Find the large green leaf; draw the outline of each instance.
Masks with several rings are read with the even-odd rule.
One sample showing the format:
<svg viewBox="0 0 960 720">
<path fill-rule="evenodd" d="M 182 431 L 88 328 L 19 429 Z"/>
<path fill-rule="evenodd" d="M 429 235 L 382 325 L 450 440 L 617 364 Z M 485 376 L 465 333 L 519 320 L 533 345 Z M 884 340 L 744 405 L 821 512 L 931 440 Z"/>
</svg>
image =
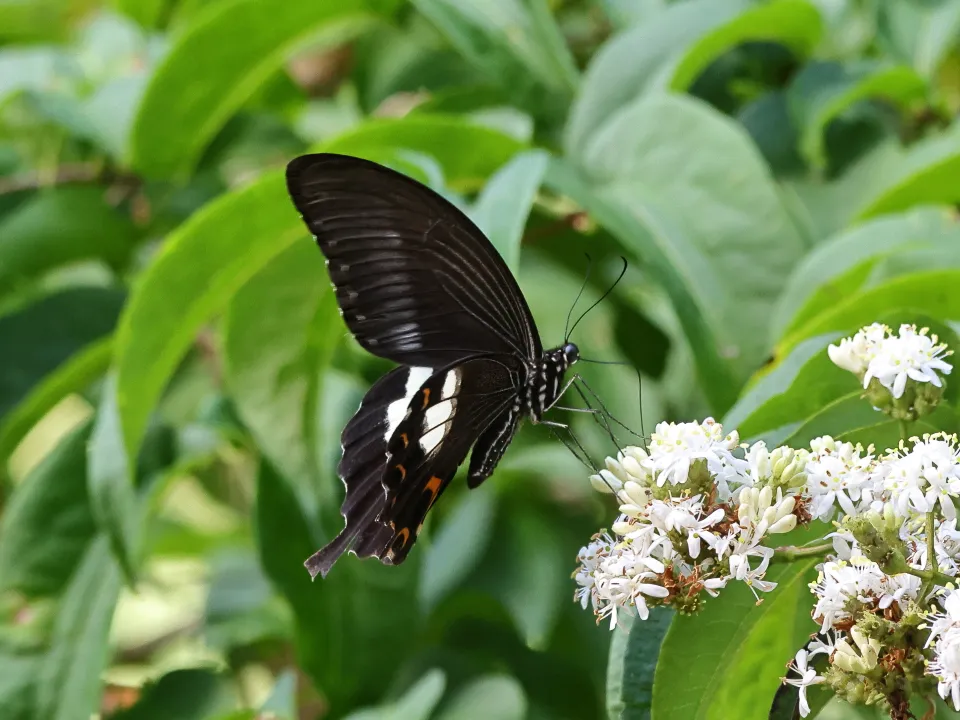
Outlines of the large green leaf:
<svg viewBox="0 0 960 720">
<path fill-rule="evenodd" d="M 384 685 L 408 650 L 418 629 L 413 583 L 417 561 L 412 557 L 401 567 L 386 567 L 370 559 L 360 566 L 356 557 L 344 556 L 326 578 L 313 583 L 302 562 L 318 548 L 323 540 L 316 523 L 306 517 L 289 482 L 262 462 L 258 480 L 256 522 L 261 561 L 267 573 L 289 602 L 294 611 L 299 665 L 310 675 L 329 703 L 333 715 L 342 716 L 346 708 L 377 701 Z M 382 678 L 384 682 L 370 683 L 368 677 Z"/>
<path fill-rule="evenodd" d="M 474 189 L 522 148 L 522 144 L 508 135 L 457 116 L 445 115 L 412 115 L 401 119 L 372 119 L 319 146 L 320 151 L 354 155 L 382 163 L 390 163 L 415 153 L 427 154 L 436 160 L 443 170 L 448 183 L 459 189 Z"/>
<path fill-rule="evenodd" d="M 653 609 L 646 622 L 631 614 L 618 619 L 618 628 L 614 630 L 607 667 L 606 707 L 609 720 L 649 720 L 651 716 L 654 676 L 661 645 L 675 614 L 667 608 Z"/>
<path fill-rule="evenodd" d="M 867 201 L 857 211 L 858 219 L 904 210 L 915 206 L 929 204 L 953 204 L 960 199 L 960 123 L 955 123 L 943 133 L 931 136 L 913 145 L 909 149 L 891 157 L 883 172 L 868 187 L 872 190 Z"/>
<path fill-rule="evenodd" d="M 671 65 L 698 39 L 735 18 L 751 5 L 745 0 L 691 0 L 673 4 L 647 21 L 615 36 L 600 49 L 590 62 L 577 97 L 571 109 L 563 146 L 568 155 L 578 155 L 616 111 L 640 98 L 650 86 L 663 87 L 670 75 Z"/>
<path fill-rule="evenodd" d="M 824 144 L 824 134 L 828 124 L 856 103 L 868 99 L 880 99 L 905 109 L 924 98 L 928 90 L 925 81 L 909 67 L 866 60 L 856 63 L 814 62 L 805 66 L 793 80 L 788 91 L 790 107 L 801 130 L 801 149 L 807 160 L 817 168 L 826 168 L 827 160 Z"/>
<path fill-rule="evenodd" d="M 489 675 L 475 680 L 459 691 L 437 716 L 437 720 L 474 720 L 481 717 L 487 720 L 521 720 L 527 716 L 527 703 L 522 686 L 512 677 L 505 675 Z"/>
<path fill-rule="evenodd" d="M 96 531 L 96 527 L 90 509 L 87 489 L 86 450 L 93 423 L 88 421 L 68 435 L 17 487 L 4 510 L 0 524 L 0 590 L 16 589 L 28 596 L 57 595 L 66 583 L 79 563 Z"/>
<path fill-rule="evenodd" d="M 696 616 L 679 618 L 672 624 L 660 649 L 653 692 L 653 717 L 659 720 L 688 720 L 737 718 L 765 720 L 786 663 L 816 628 L 810 618 L 812 596 L 806 584 L 816 563 L 816 558 L 771 567 L 766 579 L 778 582 L 778 588 L 764 596 L 761 606 L 743 583 L 733 581 Z"/>
<path fill-rule="evenodd" d="M 518 271 L 521 240 L 528 217 L 547 168 L 549 157 L 544 151 L 534 150 L 518 154 L 492 177 L 484 187 L 471 211 L 472 218 L 491 241 L 514 273 Z"/>
<path fill-rule="evenodd" d="M 126 453 L 130 458 L 135 456 L 149 416 L 169 378 L 189 348 L 198 330 L 254 275 L 269 261 L 306 234 L 290 203 L 279 174 L 271 174 L 244 189 L 224 196 L 197 213 L 168 238 L 163 251 L 142 275 L 120 321 L 116 338 L 116 357 L 118 404 Z"/>
<path fill-rule="evenodd" d="M 838 330 L 853 331 L 893 312 L 907 310 L 944 320 L 960 320 L 960 295 L 955 290 L 960 279 L 960 269 L 912 273 L 875 286 L 839 301 L 829 308 L 784 337 L 777 346 L 777 355 L 784 355 L 804 339 Z"/>
<path fill-rule="evenodd" d="M 70 393 L 82 391 L 107 372 L 111 360 L 113 347 L 112 337 L 108 336 L 76 351 L 69 359 L 65 361 L 33 387 L 30 391 L 0 422 L 0 463 L 4 462 L 36 423 L 59 402 Z"/>
<path fill-rule="evenodd" d="M 483 557 L 492 535 L 496 510 L 496 496 L 489 486 L 462 495 L 439 529 L 421 551 L 424 555 L 422 570 L 418 583 L 418 594 L 422 607 L 428 612 L 432 610 L 470 574 Z"/>
<path fill-rule="evenodd" d="M 42 655 L 31 651 L 23 652 L 17 648 L 0 645 L 0 663 L 5 671 L 0 676 L 0 716 L 7 720 L 36 720 L 34 699 L 37 673 L 42 661 Z"/>
<path fill-rule="evenodd" d="M 911 65 L 924 77 L 933 78 L 951 49 L 956 47 L 956 39 L 960 26 L 960 5 L 946 0 L 938 0 L 931 2 L 917 2 L 913 0 L 887 0 L 876 6 L 877 16 L 877 41 L 889 55 Z"/>
<path fill-rule="evenodd" d="M 577 85 L 578 73 L 563 36 L 552 15 L 545 0 L 491 0 L 481 3 L 464 3 L 453 0 L 413 0 L 414 6 L 437 26 L 459 52 L 491 82 L 503 86 L 516 103 L 552 120 L 565 106 Z"/>
<path fill-rule="evenodd" d="M 234 295 L 227 310 L 223 328 L 224 378 L 240 417 L 253 433 L 259 447 L 277 468 L 298 487 L 298 494 L 310 517 L 316 517 L 319 502 L 335 503 L 330 479 L 321 475 L 318 465 L 316 442 L 317 402 L 322 375 L 332 351 L 342 336 L 342 325 L 329 284 L 320 280 L 325 273 L 323 258 L 312 241 L 305 237 L 280 253 Z"/>
<path fill-rule="evenodd" d="M 88 547 L 61 599 L 48 651 L 39 671 L 36 697 L 37 716 L 50 720 L 86 720 L 99 708 L 101 672 L 108 658 L 108 634 L 121 584 L 119 567 L 111 555 L 107 537 L 100 537 Z"/>
<path fill-rule="evenodd" d="M 716 412 L 728 408 L 747 371 L 760 363 L 769 351 L 763 334 L 772 300 L 779 294 L 783 282 L 804 250 L 803 243 L 782 203 L 762 160 L 742 129 L 704 104 L 684 97 L 663 95 L 646 98 L 617 112 L 583 150 L 579 162 L 588 176 L 578 188 L 575 179 L 554 172 L 547 179 L 554 188 L 581 203 L 633 253 L 642 259 L 669 294 L 695 354 L 703 384 Z M 689 137 L 698 137 L 696 146 L 690 145 Z"/>
<path fill-rule="evenodd" d="M 820 39 L 821 31 L 821 19 L 816 5 L 808 0 L 774 0 L 750 9 L 704 36 L 691 45 L 679 59 L 673 69 L 669 84 L 670 89 L 681 91 L 688 89 L 703 71 L 723 54 L 745 43 L 754 42 L 772 42 L 782 44 L 801 57 L 808 55 Z"/>
<path fill-rule="evenodd" d="M 166 674 L 144 687 L 138 701 L 132 706 L 110 716 L 111 720 L 165 720 L 175 718 L 179 720 L 208 720 L 237 706 L 237 697 L 226 676 L 211 669 L 191 668 L 175 670 Z"/>
<path fill-rule="evenodd" d="M 438 669 L 432 669 L 427 672 L 400 697 L 394 701 L 375 708 L 362 709 L 347 716 L 347 720 L 428 720 L 441 698 L 446 686 L 446 677 L 443 671 Z"/>
<path fill-rule="evenodd" d="M 131 251 L 137 232 L 130 220 L 108 205 L 102 188 L 64 187 L 40 193 L 6 217 L 0 225 L 0 296 L 17 284 L 32 279 L 53 268 L 73 262 L 90 259 L 101 259 L 115 267 L 122 266 Z"/>
<path fill-rule="evenodd" d="M 307 42 L 342 42 L 368 26 L 375 16 L 363 3 L 353 0 L 327 0 L 321 3 L 291 3 L 280 0 L 232 0 L 218 3 L 200 15 L 181 33 L 152 78 L 140 105 L 130 141 L 130 157 L 132 165 L 145 174 L 162 177 L 175 175 L 188 171 L 203 149 L 234 112 L 277 70 L 288 57 Z"/>
<path fill-rule="evenodd" d="M 71 358 L 76 351 L 107 335 L 114 329 L 125 295 L 121 290 L 93 287 L 80 287 L 65 290 L 43 298 L 17 312 L 0 318 L 0 345 L 3 349 L 0 364 L 0 419 L 20 403 L 45 377 Z"/>
<path fill-rule="evenodd" d="M 785 287 L 777 302 L 771 325 L 771 337 L 775 338 L 798 327 L 865 286 L 882 266 L 909 267 L 905 262 L 911 254 L 922 252 L 934 263 L 942 264 L 960 240 L 960 224 L 944 209 L 922 208 L 907 213 L 883 216 L 856 226 L 825 241 L 804 257 L 791 274 Z"/>
</svg>

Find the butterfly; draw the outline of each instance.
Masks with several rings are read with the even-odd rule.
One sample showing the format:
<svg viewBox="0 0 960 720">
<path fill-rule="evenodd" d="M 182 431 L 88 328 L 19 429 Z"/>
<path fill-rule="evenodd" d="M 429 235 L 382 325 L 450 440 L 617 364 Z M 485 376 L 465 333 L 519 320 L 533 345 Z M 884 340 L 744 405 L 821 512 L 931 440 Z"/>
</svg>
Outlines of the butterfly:
<svg viewBox="0 0 960 720">
<path fill-rule="evenodd" d="M 385 564 L 400 565 L 413 547 L 427 514 L 470 454 L 467 483 L 472 490 L 491 476 L 516 432 L 521 417 L 556 426 L 542 417 L 563 395 L 565 371 L 579 359 L 579 348 L 571 342 L 544 352 L 534 320 L 518 284 L 492 243 L 463 212 L 443 197 L 412 178 L 370 161 L 338 154 L 309 154 L 293 159 L 286 168 L 286 186 L 294 204 L 322 251 L 343 320 L 358 343 L 370 353 L 398 364 L 373 384 L 341 434 L 342 456 L 337 471 L 347 490 L 341 508 L 346 527 L 304 563 L 312 577 L 326 576 L 338 558 L 348 550 L 361 557 L 375 557 Z"/>
</svg>

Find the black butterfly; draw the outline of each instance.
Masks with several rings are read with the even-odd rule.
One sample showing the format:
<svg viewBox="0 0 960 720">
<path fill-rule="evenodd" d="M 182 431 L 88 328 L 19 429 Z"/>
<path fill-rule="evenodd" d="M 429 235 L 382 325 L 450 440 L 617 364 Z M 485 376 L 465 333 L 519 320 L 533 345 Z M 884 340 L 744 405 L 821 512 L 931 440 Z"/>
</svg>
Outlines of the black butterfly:
<svg viewBox="0 0 960 720">
<path fill-rule="evenodd" d="M 343 454 L 338 471 L 347 491 L 341 510 L 347 524 L 337 537 L 304 563 L 312 576 L 325 575 L 348 548 L 359 556 L 375 556 L 386 564 L 399 564 L 407 557 L 426 516 L 472 448 L 467 485 L 474 489 L 492 474 L 525 414 L 537 424 L 563 393 L 562 380 L 566 369 L 579 359 L 579 349 L 572 342 L 544 353 L 534 320 L 515 279 L 489 240 L 460 210 L 432 190 L 406 176 L 372 162 L 337 154 L 313 154 L 295 158 L 286 168 L 288 191 L 324 255 L 344 321 L 361 346 L 375 355 L 401 364 L 374 383 L 342 434 Z"/>
</svg>

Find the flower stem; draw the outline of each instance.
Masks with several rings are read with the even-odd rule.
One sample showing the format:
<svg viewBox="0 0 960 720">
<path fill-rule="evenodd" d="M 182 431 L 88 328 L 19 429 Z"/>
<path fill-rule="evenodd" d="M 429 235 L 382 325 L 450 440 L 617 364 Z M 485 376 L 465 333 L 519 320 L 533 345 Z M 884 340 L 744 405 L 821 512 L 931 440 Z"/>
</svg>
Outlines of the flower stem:
<svg viewBox="0 0 960 720">
<path fill-rule="evenodd" d="M 775 552 L 777 559 L 781 559 L 789 561 L 804 557 L 817 556 L 822 556 L 834 548 L 831 542 L 816 545 L 799 547 L 795 546 L 784 546 L 775 548 Z"/>
</svg>

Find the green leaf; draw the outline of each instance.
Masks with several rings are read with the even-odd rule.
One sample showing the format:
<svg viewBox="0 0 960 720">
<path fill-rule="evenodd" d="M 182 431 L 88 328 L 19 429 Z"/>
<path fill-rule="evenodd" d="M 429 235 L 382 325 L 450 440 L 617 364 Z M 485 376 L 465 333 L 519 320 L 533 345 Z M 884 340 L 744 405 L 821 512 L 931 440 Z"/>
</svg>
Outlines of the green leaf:
<svg viewBox="0 0 960 720">
<path fill-rule="evenodd" d="M 111 720 L 166 720 L 173 717 L 179 720 L 204 720 L 225 712 L 236 706 L 237 700 L 236 695 L 225 676 L 210 669 L 194 668 L 176 670 L 165 674 L 156 681 L 145 686 L 138 701 L 131 707 L 111 715 Z"/>
<path fill-rule="evenodd" d="M 260 709 L 260 713 L 268 716 L 272 714 L 279 720 L 295 720 L 299 717 L 297 705 L 297 673 L 293 670 L 284 670 L 277 678 L 269 696 L 264 702 Z"/>
<path fill-rule="evenodd" d="M 799 172 L 805 168 L 798 149 L 798 131 L 789 113 L 786 93 L 780 90 L 766 93 L 744 106 L 737 114 L 737 118 L 749 134 L 775 175 L 785 175 Z"/>
<path fill-rule="evenodd" d="M 871 60 L 864 60 L 856 63 L 816 62 L 807 64 L 793 80 L 788 91 L 790 108 L 801 131 L 801 150 L 808 161 L 816 168 L 826 168 L 827 162 L 824 135 L 828 124 L 857 103 L 869 99 L 880 99 L 904 108 L 924 99 L 927 89 L 925 81 L 910 68 Z"/>
<path fill-rule="evenodd" d="M 418 594 L 421 606 L 428 612 L 432 610 L 469 575 L 483 557 L 491 538 L 496 510 L 496 495 L 488 486 L 461 495 L 457 504 L 453 507 L 440 528 L 423 550 L 423 567 L 418 583 Z"/>
<path fill-rule="evenodd" d="M 736 717 L 742 720 L 765 720 L 787 662 L 816 628 L 810 618 L 812 596 L 807 585 L 817 558 L 771 567 L 765 579 L 777 582 L 779 587 L 764 596 L 764 603 L 758 606 L 754 595 L 743 583 L 732 582 L 696 616 L 677 618 L 668 631 L 660 650 L 653 693 L 653 716 L 659 720 L 692 720 Z"/>
<path fill-rule="evenodd" d="M 0 0 L 0 39 L 7 41 L 26 42 L 44 40 L 55 40 L 64 38 L 78 11 L 82 10 L 83 0 Z"/>
<path fill-rule="evenodd" d="M 743 439 L 754 438 L 762 434 L 802 420 L 850 388 L 854 376 L 831 363 L 826 351 L 827 345 L 841 337 L 840 333 L 811 337 L 797 345 L 782 361 L 752 384 L 723 419 L 723 425 L 729 429 L 738 429 Z"/>
<path fill-rule="evenodd" d="M 115 268 L 121 267 L 127 260 L 138 234 L 131 221 L 106 203 L 104 189 L 88 187 L 61 187 L 39 193 L 4 218 L 0 226 L 0 295 L 10 291 L 18 284 L 33 279 L 54 268 L 83 260 L 100 259 Z"/>
<path fill-rule="evenodd" d="M 951 49 L 955 47 L 957 34 L 960 29 L 960 6 L 951 2 L 916 2 L 912 0 L 887 0 L 877 6 L 877 42 L 889 55 L 911 65 L 924 77 L 934 78 Z"/>
<path fill-rule="evenodd" d="M 432 669 L 425 673 L 404 695 L 394 702 L 374 708 L 369 708 L 357 711 L 347 716 L 347 720 L 408 720 L 427 720 L 442 697 L 446 684 L 446 678 L 444 672 L 438 669 Z"/>
<path fill-rule="evenodd" d="M 216 4 L 209 12 L 202 13 L 181 33 L 152 78 L 140 105 L 130 141 L 130 161 L 135 168 L 147 175 L 161 177 L 175 176 L 189 171 L 204 148 L 225 123 L 290 56 L 307 42 L 344 42 L 367 27 L 375 17 L 360 3 L 349 0 L 327 0 L 321 3 L 291 3 L 280 0 L 232 0 Z"/>
<path fill-rule="evenodd" d="M 524 643 L 533 650 L 542 651 L 548 647 L 563 603 L 567 602 L 566 589 L 569 583 L 569 561 L 562 542 L 542 513 L 527 505 L 516 502 L 502 504 L 496 534 L 495 575 L 483 577 L 483 586 L 487 593 L 498 599 L 507 611 Z"/>
<path fill-rule="evenodd" d="M 42 655 L 31 653 L 21 653 L 12 648 L 0 646 L 0 664 L 5 672 L 0 673 L 0 716 L 7 720 L 35 720 L 34 707 L 34 699 L 37 673 L 42 661 Z"/>
<path fill-rule="evenodd" d="M 785 355 L 802 340 L 817 335 L 837 331 L 849 331 L 870 324 L 883 315 L 906 310 L 944 320 L 960 320 L 960 296 L 954 291 L 960 279 L 960 270 L 946 270 L 914 273 L 896 278 L 845 298 L 784 337 L 777 346 L 777 355 Z"/>
<path fill-rule="evenodd" d="M 609 720 L 650 720 L 654 681 L 654 675 L 662 642 L 674 618 L 674 612 L 665 608 L 654 608 L 646 622 L 631 614 L 618 618 L 618 627 L 613 631 L 607 667 L 606 688 L 606 710 Z"/>
<path fill-rule="evenodd" d="M 495 246 L 513 273 L 517 273 L 519 265 L 520 245 L 527 220 L 538 191 L 547 169 L 549 157 L 545 151 L 534 150 L 518 154 L 490 178 L 479 195 L 471 213 L 472 218 Z"/>
<path fill-rule="evenodd" d="M 771 305 L 788 273 L 804 251 L 803 242 L 782 203 L 762 159 L 741 128 L 701 102 L 679 96 L 651 96 L 621 110 L 596 134 L 579 159 L 588 176 L 578 188 L 575 179 L 552 171 L 547 183 L 580 203 L 621 240 L 627 250 L 642 259 L 670 296 L 694 352 L 701 379 L 716 412 L 729 408 L 748 368 L 756 367 L 769 352 L 763 333 Z M 689 137 L 698 137 L 696 148 L 689 143 Z"/>
<path fill-rule="evenodd" d="M 113 0 L 113 4 L 118 11 L 126 15 L 144 27 L 155 27 L 168 4 L 173 4 L 166 0 Z"/>
<path fill-rule="evenodd" d="M 474 720 L 481 717 L 487 720 L 523 720 L 527 715 L 527 702 L 523 688 L 516 679 L 508 675 L 488 675 L 473 681 L 460 690 L 456 694 L 437 716 L 437 720 Z"/>
<path fill-rule="evenodd" d="M 804 257 L 792 273 L 777 303 L 771 327 L 773 337 L 795 330 L 822 312 L 832 308 L 836 303 L 862 288 L 881 265 L 903 266 L 906 256 L 917 251 L 933 251 L 938 259 L 933 262 L 942 263 L 950 250 L 960 242 L 960 225 L 943 209 L 921 208 L 903 214 L 883 216 L 856 226 L 825 241 Z"/>
<path fill-rule="evenodd" d="M 54 624 L 50 647 L 38 673 L 37 688 L 37 716 L 50 720 L 86 720 L 99 708 L 101 673 L 108 658 L 108 635 L 121 584 L 119 568 L 111 555 L 107 538 L 101 536 L 88 547 L 63 595 Z"/>
<path fill-rule="evenodd" d="M 118 290 L 94 287 L 77 287 L 44 297 L 19 311 L 0 318 L 0 347 L 4 348 L 0 361 L 0 419 L 25 399 L 38 383 L 68 360 L 76 351 L 109 334 L 114 328 L 124 300 L 124 293 Z"/>
<path fill-rule="evenodd" d="M 113 350 L 113 337 L 109 336 L 80 349 L 34 386 L 20 402 L 0 420 L 0 465 L 4 462 L 34 425 L 38 422 L 58 403 L 69 394 L 82 391 L 106 372 L 110 364 Z"/>
<path fill-rule="evenodd" d="M 522 144 L 508 135 L 455 116 L 435 115 L 411 116 L 398 119 L 373 119 L 319 146 L 319 151 L 352 155 L 388 164 L 414 152 L 428 154 L 438 162 L 443 169 L 447 182 L 460 189 L 469 189 L 481 185 L 483 180 L 509 160 L 522 148 Z"/>
<path fill-rule="evenodd" d="M 858 209 L 857 218 L 862 219 L 882 214 L 896 212 L 920 205 L 941 204 L 953 204 L 960 200 L 960 123 L 955 123 L 942 134 L 931 136 L 918 142 L 905 151 L 887 161 L 885 172 L 877 177 L 868 187 L 872 191 L 867 202 Z"/>
<path fill-rule="evenodd" d="M 551 111 L 563 109 L 578 84 L 578 73 L 573 59 L 545 0 L 492 0 L 478 4 L 457 2 L 453 0 L 413 0 L 413 5 L 436 25 L 458 51 L 491 82 L 504 86 L 516 104 L 552 118 L 558 114 Z"/>
<path fill-rule="evenodd" d="M 386 567 L 373 560 L 359 562 L 356 557 L 344 555 L 327 578 L 313 583 L 302 563 L 320 546 L 323 540 L 315 523 L 305 516 L 290 483 L 263 462 L 258 479 L 256 521 L 261 562 L 267 574 L 290 603 L 295 615 L 298 663 L 312 678 L 329 703 L 331 715 L 340 716 L 359 702 L 370 704 L 379 698 L 383 683 L 371 684 L 368 677 L 390 678 L 414 641 L 419 625 L 417 617 L 413 582 L 417 564 L 413 556 L 402 566 Z"/>
<path fill-rule="evenodd" d="M 765 4 L 750 9 L 702 37 L 689 47 L 673 69 L 669 85 L 670 90 L 686 91 L 704 70 L 722 55 L 745 43 L 752 42 L 772 42 L 784 45 L 800 57 L 808 55 L 819 41 L 822 30 L 820 15 L 815 5 L 807 0 L 774 0 Z"/>
<path fill-rule="evenodd" d="M 751 5 L 745 0 L 690 0 L 686 2 L 672 4 L 646 21 L 616 35 L 601 48 L 592 59 L 582 80 L 580 90 L 571 110 L 565 133 L 564 146 L 567 155 L 578 156 L 597 133 L 620 109 L 642 97 L 649 89 L 665 86 L 671 73 L 671 68 L 691 45 L 711 31 L 734 19 Z"/>
<path fill-rule="evenodd" d="M 311 517 L 316 516 L 319 504 L 335 504 L 334 484 L 319 471 L 316 443 L 317 402 L 322 376 L 334 348 L 342 337 L 342 323 L 329 285 L 321 280 L 325 272 L 322 255 L 308 238 L 303 238 L 275 257 L 234 295 L 227 310 L 223 325 L 224 379 L 241 418 L 256 438 L 258 446 L 278 469 L 298 487 L 298 496 Z"/>
<path fill-rule="evenodd" d="M 128 459 L 137 456 L 135 452 L 127 453 L 124 448 L 120 414 L 118 407 L 116 375 L 111 372 L 105 380 L 87 455 L 88 471 L 88 489 L 92 510 L 98 526 L 105 531 L 113 550 L 128 580 L 132 582 L 136 575 L 138 549 L 134 545 L 137 533 L 136 498 L 133 482 L 134 465 Z"/>
<path fill-rule="evenodd" d="M 244 189 L 224 196 L 206 206 L 167 238 L 164 249 L 141 276 L 120 321 L 116 337 L 116 361 L 118 406 L 126 456 L 135 457 L 150 414 L 171 375 L 190 347 L 197 332 L 237 291 L 269 261 L 307 234 L 287 197 L 280 174 L 272 173 Z"/>
<path fill-rule="evenodd" d="M 90 509 L 87 489 L 86 450 L 93 423 L 89 420 L 69 434 L 29 474 L 16 488 L 4 510 L 0 524 L 0 590 L 14 589 L 30 597 L 58 595 L 71 576 L 95 534 L 96 528 Z"/>
</svg>

